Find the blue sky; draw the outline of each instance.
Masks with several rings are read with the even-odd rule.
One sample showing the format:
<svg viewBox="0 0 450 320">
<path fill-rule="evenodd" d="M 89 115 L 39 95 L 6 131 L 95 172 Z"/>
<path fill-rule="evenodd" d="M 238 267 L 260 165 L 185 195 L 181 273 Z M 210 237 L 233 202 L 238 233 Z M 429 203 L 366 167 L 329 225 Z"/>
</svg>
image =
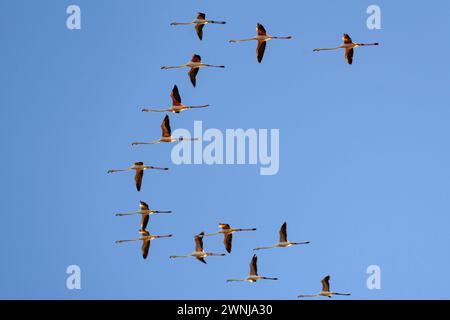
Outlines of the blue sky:
<svg viewBox="0 0 450 320">
<path fill-rule="evenodd" d="M 294 299 L 298 294 L 319 291 L 321 278 L 330 273 L 332 287 L 361 299 L 449 298 L 450 191 L 449 106 L 448 22 L 449 2 L 363 1 L 207 1 L 81 0 L 1 1 L 0 99 L 2 226 L 0 277 L 0 298 L 53 299 Z M 131 147 L 129 143 L 137 139 L 158 137 L 161 115 L 139 113 L 139 105 L 168 106 L 170 89 L 177 83 L 184 101 L 196 104 L 211 103 L 211 109 L 188 112 L 172 117 L 172 127 L 192 129 L 194 120 L 202 120 L 204 128 L 280 128 L 280 172 L 274 176 L 260 176 L 257 166 L 174 166 L 170 158 L 171 145 Z M 201 231 L 215 231 L 220 221 L 236 227 L 258 227 L 258 232 L 235 235 L 233 253 L 225 258 L 210 258 L 205 266 L 192 259 L 172 261 L 167 256 L 193 251 L 193 235 Z M 118 246 L 113 241 L 137 236 L 139 219 L 114 217 L 114 212 L 137 210 L 139 200 L 148 201 L 154 208 L 172 210 L 177 214 L 151 218 L 149 229 L 156 234 L 175 233 L 175 238 L 153 241 L 149 261 L 141 259 L 139 243 Z M 311 240 L 310 246 L 259 252 L 260 274 L 281 278 L 279 282 L 225 284 L 225 278 L 246 277 L 253 247 L 277 242 L 279 226 L 288 220 L 288 234 L 291 241 Z M 231 45 L 226 40 L 253 36 L 256 22 L 262 22 L 270 35 L 293 35 L 295 40 L 270 42 L 262 65 L 256 63 L 255 43 Z M 225 70 L 201 70 L 197 88 L 192 88 L 185 70 L 162 71 L 159 66 L 186 63 L 193 53 L 200 53 L 206 63 L 227 65 Z M 312 48 L 338 45 L 344 31 L 357 42 L 381 42 L 382 46 L 356 49 L 353 67 L 346 65 L 342 52 L 313 53 Z M 108 169 L 126 167 L 136 160 L 172 168 L 169 172 L 147 172 L 140 195 L 134 189 L 132 173 L 106 175 Z M 170 27 L 169 22 L 193 20 L 197 11 L 205 11 L 211 19 L 228 21 L 225 26 L 207 26 L 203 43 L 198 40 L 192 27 Z M 82 30 L 66 30 L 66 7 L 74 2 L 82 8 Z M 82 290 L 66 290 L 66 267 L 74 263 L 82 267 Z M 382 30 L 368 30 L 366 9 L 372 3 L 382 7 Z M 366 268 L 373 264 L 381 266 L 382 290 L 368 290 Z M 205 249 L 223 251 L 221 237 L 205 239 Z"/>
</svg>

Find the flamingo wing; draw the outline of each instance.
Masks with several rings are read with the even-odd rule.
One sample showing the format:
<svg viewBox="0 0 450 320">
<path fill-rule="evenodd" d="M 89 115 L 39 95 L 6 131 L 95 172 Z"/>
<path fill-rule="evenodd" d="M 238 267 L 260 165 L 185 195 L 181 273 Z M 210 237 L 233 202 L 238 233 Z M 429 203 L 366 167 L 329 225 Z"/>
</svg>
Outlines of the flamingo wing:
<svg viewBox="0 0 450 320">
<path fill-rule="evenodd" d="M 285 221 L 284 223 L 281 227 L 279 233 L 280 238 L 280 242 L 287 242 L 287 224 Z"/>
<path fill-rule="evenodd" d="M 148 214 L 143 214 L 141 217 L 141 230 L 146 230 L 149 220 L 149 214 L 147 213 Z"/>
<path fill-rule="evenodd" d="M 197 259 L 198 260 L 203 263 L 206 264 L 208 263 L 203 259 L 205 258 L 202 257 L 196 257 Z"/>
<path fill-rule="evenodd" d="M 197 54 L 194 54 L 191 60 L 191 62 L 200 63 L 201 63 L 201 56 Z"/>
<path fill-rule="evenodd" d="M 266 47 L 266 41 L 258 41 L 258 45 L 256 50 L 257 58 L 258 62 L 261 63 L 263 59 Z"/>
<path fill-rule="evenodd" d="M 352 42 L 352 41 L 351 37 L 347 34 L 343 34 L 342 39 L 342 41 L 346 44 L 351 44 Z"/>
<path fill-rule="evenodd" d="M 349 48 L 351 49 L 346 49 L 345 54 L 345 58 L 348 64 L 351 65 L 352 65 L 353 60 L 354 50 L 353 48 Z"/>
<path fill-rule="evenodd" d="M 177 85 L 175 85 L 171 93 L 171 96 L 173 105 L 180 105 L 182 100 L 181 99 L 181 98 Z"/>
<path fill-rule="evenodd" d="M 256 30 L 258 35 L 262 36 L 267 35 L 267 33 L 263 25 L 259 23 L 257 23 Z"/>
<path fill-rule="evenodd" d="M 203 237 L 204 233 L 200 233 L 200 234 L 195 236 L 195 240 L 196 248 L 195 247 L 196 252 L 203 252 Z"/>
<path fill-rule="evenodd" d="M 206 18 L 206 14 L 201 12 L 198 12 L 197 20 L 205 20 Z"/>
<path fill-rule="evenodd" d="M 147 259 L 149 251 L 151 241 L 149 240 L 143 240 L 142 249 L 141 247 L 142 251 L 142 255 L 144 259 Z"/>
<path fill-rule="evenodd" d="M 321 280 L 322 286 L 322 291 L 325 292 L 330 292 L 330 287 L 329 283 L 330 277 L 328 274 L 326 277 Z"/>
<path fill-rule="evenodd" d="M 258 275 L 257 270 L 257 257 L 255 254 L 252 258 L 250 265 L 250 275 L 252 276 L 256 276 Z"/>
<path fill-rule="evenodd" d="M 232 241 L 233 237 L 232 233 L 228 233 L 224 235 L 224 244 L 226 249 L 228 253 L 231 253 L 232 247 Z"/>
<path fill-rule="evenodd" d="M 189 74 L 190 80 L 193 86 L 196 87 L 196 78 L 199 71 L 199 68 L 191 68 L 191 69 L 188 74 Z"/>
<path fill-rule="evenodd" d="M 162 137 L 171 137 L 171 133 L 170 120 L 168 115 L 166 115 L 162 122 L 161 126 L 162 132 Z"/>
<path fill-rule="evenodd" d="M 203 24 L 196 24 L 195 29 L 197 33 L 199 39 L 202 40 L 203 38 L 203 29 L 205 25 Z"/>
<path fill-rule="evenodd" d="M 219 226 L 222 230 L 227 230 L 231 229 L 230 225 L 228 224 L 220 223 Z"/>
<path fill-rule="evenodd" d="M 149 210 L 149 205 L 145 202 L 144 201 L 140 201 L 140 206 L 141 210 Z"/>
<path fill-rule="evenodd" d="M 136 188 L 138 192 L 140 192 L 142 184 L 143 177 L 144 173 L 144 170 L 140 169 L 142 170 L 136 170 L 135 179 Z"/>
</svg>

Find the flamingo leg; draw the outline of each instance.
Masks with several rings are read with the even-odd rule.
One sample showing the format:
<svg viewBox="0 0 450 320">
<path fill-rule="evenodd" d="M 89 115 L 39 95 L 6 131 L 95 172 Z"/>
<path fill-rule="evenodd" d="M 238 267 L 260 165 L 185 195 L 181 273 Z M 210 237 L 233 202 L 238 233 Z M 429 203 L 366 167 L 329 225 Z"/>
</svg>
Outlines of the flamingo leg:
<svg viewBox="0 0 450 320">
<path fill-rule="evenodd" d="M 162 142 L 163 141 L 157 140 L 149 142 L 133 142 L 132 144 L 133 146 L 138 145 L 147 145 L 158 144 Z"/>
<path fill-rule="evenodd" d="M 190 68 L 190 66 L 186 65 L 181 65 L 179 66 L 163 66 L 160 68 L 164 70 L 171 69 L 186 68 Z"/>
<path fill-rule="evenodd" d="M 226 280 L 226 282 L 245 282 L 248 280 L 244 279 L 230 279 Z"/>
<path fill-rule="evenodd" d="M 171 109 L 154 109 L 142 108 L 142 110 L 140 111 L 145 112 L 170 112 L 173 110 Z"/>
<path fill-rule="evenodd" d="M 140 238 L 136 239 L 124 240 L 119 240 L 115 241 L 115 243 L 120 244 L 120 243 L 133 242 L 143 240 Z"/>
<path fill-rule="evenodd" d="M 118 213 L 114 215 L 116 216 L 127 216 L 141 214 L 141 211 L 134 211 L 136 212 L 124 213 Z"/>
<path fill-rule="evenodd" d="M 329 48 L 319 48 L 313 49 L 314 52 L 325 51 L 337 50 L 343 47 L 340 46 L 339 47 Z"/>
<path fill-rule="evenodd" d="M 173 22 L 169 25 L 175 26 L 182 25 L 193 25 L 196 23 L 192 22 Z"/>
<path fill-rule="evenodd" d="M 259 39 L 254 37 L 252 38 L 237 40 L 229 40 L 230 43 L 237 43 L 250 41 L 257 40 Z"/>
<path fill-rule="evenodd" d="M 108 173 L 112 173 L 121 172 L 129 171 L 133 170 L 130 168 L 126 168 L 128 169 L 118 169 L 108 170 Z"/>
<path fill-rule="evenodd" d="M 276 247 L 276 245 L 274 246 L 264 247 L 260 247 L 253 249 L 255 251 L 260 250 L 271 249 Z"/>
</svg>

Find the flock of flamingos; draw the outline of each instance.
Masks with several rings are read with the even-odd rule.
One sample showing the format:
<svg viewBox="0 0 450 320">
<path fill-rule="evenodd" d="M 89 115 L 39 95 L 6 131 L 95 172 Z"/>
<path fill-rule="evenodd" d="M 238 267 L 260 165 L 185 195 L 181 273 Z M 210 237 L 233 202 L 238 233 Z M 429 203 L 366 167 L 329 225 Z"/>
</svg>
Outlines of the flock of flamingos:
<svg viewBox="0 0 450 320">
<path fill-rule="evenodd" d="M 205 258 L 212 256 L 226 256 L 222 253 L 205 252 L 202 239 L 206 236 L 223 235 L 226 252 L 231 253 L 233 234 L 239 232 L 245 232 L 256 231 L 256 228 L 245 229 L 239 228 L 232 228 L 229 224 L 221 223 L 219 232 L 208 234 L 201 232 L 195 236 L 195 251 L 187 255 L 180 256 L 174 255 L 169 258 L 195 258 L 199 261 L 206 264 Z M 148 204 L 140 201 L 140 210 L 132 212 L 115 214 L 119 216 L 141 215 L 141 220 L 139 234 L 139 238 L 128 240 L 119 240 L 115 243 L 142 241 L 142 258 L 147 259 L 151 241 L 155 239 L 172 237 L 172 235 L 152 235 L 147 229 L 150 216 L 156 214 L 171 214 L 171 211 L 151 210 Z M 229 43 L 237 43 L 249 41 L 257 41 L 256 55 L 258 63 L 262 62 L 268 41 L 276 39 L 292 39 L 292 36 L 270 36 L 259 22 L 256 27 L 257 36 L 251 38 L 239 40 L 230 40 Z M 142 112 L 153 112 L 178 113 L 191 109 L 206 108 L 210 105 L 186 106 L 182 102 L 178 88 L 176 84 L 171 92 L 172 106 L 168 108 L 154 109 L 143 108 Z M 200 55 L 194 54 L 191 60 L 187 64 L 176 66 L 164 66 L 160 69 L 167 69 L 190 68 L 189 75 L 192 85 L 196 87 L 196 78 L 200 68 L 224 68 L 224 66 L 211 65 L 203 63 Z M 344 34 L 342 38 L 343 43 L 337 47 L 313 49 L 316 51 L 344 49 L 346 62 L 352 65 L 354 48 L 365 46 L 375 46 L 379 43 L 355 43 L 348 34 Z M 147 165 L 142 162 L 137 162 L 132 166 L 125 169 L 109 170 L 108 173 L 127 171 L 135 171 L 135 181 L 137 192 L 141 190 L 144 171 L 149 170 L 169 170 L 165 168 Z M 147 142 L 133 142 L 132 145 L 167 143 L 177 142 L 187 139 L 172 137 L 169 117 L 167 113 L 161 125 L 162 135 L 159 139 Z M 206 13 L 198 13 L 197 18 L 191 22 L 175 22 L 170 24 L 174 26 L 187 25 L 194 25 L 199 39 L 203 40 L 203 27 L 208 24 L 225 24 L 225 21 L 206 20 Z M 305 245 L 310 241 L 298 242 L 287 241 L 287 225 L 285 221 L 279 232 L 279 242 L 271 246 L 254 248 L 255 251 L 274 248 L 284 248 L 299 245 Z M 259 280 L 278 280 L 278 278 L 267 277 L 258 275 L 257 268 L 257 256 L 253 255 L 250 265 L 250 274 L 244 279 L 230 279 L 226 282 L 242 281 L 254 283 Z M 321 280 L 322 290 L 317 294 L 300 295 L 297 297 L 314 297 L 318 296 L 331 297 L 337 295 L 351 295 L 347 293 L 331 292 L 329 282 L 330 276 L 326 276 Z"/>
</svg>

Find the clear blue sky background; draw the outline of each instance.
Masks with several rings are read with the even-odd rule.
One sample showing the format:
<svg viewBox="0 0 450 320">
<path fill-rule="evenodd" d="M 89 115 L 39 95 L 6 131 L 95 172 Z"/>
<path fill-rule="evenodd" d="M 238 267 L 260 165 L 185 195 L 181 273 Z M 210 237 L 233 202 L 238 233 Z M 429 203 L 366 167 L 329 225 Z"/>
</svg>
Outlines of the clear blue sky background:
<svg viewBox="0 0 450 320">
<path fill-rule="evenodd" d="M 185 1 L 105 0 L 49 1 L 0 0 L 1 170 L 0 298 L 237 299 L 293 299 L 300 293 L 318 292 L 322 276 L 331 274 L 333 289 L 348 292 L 358 299 L 450 298 L 450 235 L 449 62 L 448 1 L 417 2 L 397 1 Z M 131 140 L 158 137 L 162 115 L 141 114 L 138 105 L 169 106 L 172 85 L 179 85 L 183 100 L 194 104 L 211 103 L 211 109 L 188 112 L 172 117 L 172 128 L 192 128 L 194 120 L 204 120 L 204 128 L 281 128 L 280 172 L 277 176 L 260 176 L 257 166 L 174 166 L 170 160 L 171 145 L 130 147 Z M 220 221 L 239 227 L 258 227 L 257 233 L 236 234 L 233 253 L 225 258 L 210 258 L 205 266 L 192 259 L 171 261 L 168 256 L 193 251 L 193 235 L 201 231 L 215 231 Z M 136 210 L 141 199 L 160 209 L 174 210 L 177 215 L 154 217 L 149 226 L 154 234 L 175 233 L 175 238 L 153 241 L 149 261 L 142 260 L 139 243 L 117 246 L 114 240 L 136 237 L 140 218 L 116 218 L 114 212 Z M 279 226 L 287 220 L 290 241 L 311 240 L 310 246 L 259 253 L 259 271 L 263 275 L 280 277 L 279 282 L 225 284 L 225 278 L 246 276 L 253 247 L 277 242 Z M 256 21 L 264 24 L 269 33 L 296 37 L 291 41 L 269 42 L 263 64 L 256 64 L 255 43 L 231 45 L 227 39 L 254 36 Z M 193 52 L 201 54 L 205 62 L 228 66 L 223 70 L 201 70 L 196 90 L 191 87 L 185 70 L 161 71 L 160 65 L 186 63 Z M 357 49 L 353 66 L 346 65 L 342 52 L 312 53 L 314 47 L 338 45 L 344 31 L 360 42 L 380 41 L 383 46 Z M 106 175 L 108 169 L 126 167 L 136 160 L 171 167 L 168 173 L 147 172 L 140 195 L 135 191 L 132 173 Z M 197 11 L 205 11 L 210 18 L 229 22 L 224 26 L 207 26 L 203 43 L 198 40 L 192 27 L 170 27 L 169 22 L 193 20 Z M 66 30 L 66 7 L 74 2 L 82 7 L 82 31 Z M 382 30 L 371 31 L 366 28 L 366 6 L 375 3 L 382 8 Z M 82 291 L 66 290 L 66 268 L 73 263 L 82 268 Z M 366 268 L 374 263 L 382 269 L 382 289 L 371 291 L 366 288 Z M 222 237 L 205 239 L 205 249 L 223 251 Z"/>
</svg>

